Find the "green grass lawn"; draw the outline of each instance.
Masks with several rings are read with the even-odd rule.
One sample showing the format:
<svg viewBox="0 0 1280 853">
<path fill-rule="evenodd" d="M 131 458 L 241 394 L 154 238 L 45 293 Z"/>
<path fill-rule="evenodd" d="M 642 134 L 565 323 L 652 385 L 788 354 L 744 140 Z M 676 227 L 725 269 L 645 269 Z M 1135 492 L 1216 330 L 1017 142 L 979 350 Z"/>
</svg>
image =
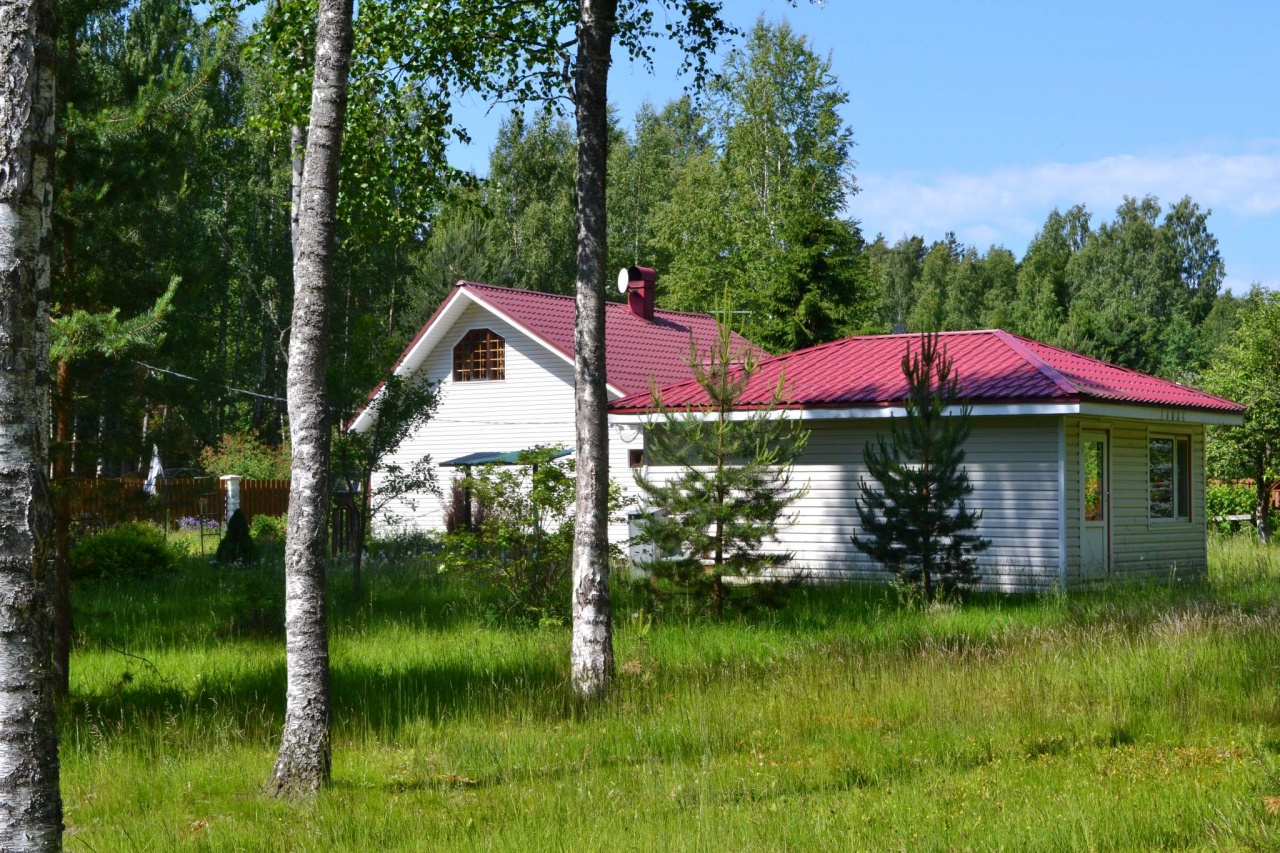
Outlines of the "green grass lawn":
<svg viewBox="0 0 1280 853">
<path fill-rule="evenodd" d="M 802 589 L 785 610 L 721 624 L 676 616 L 638 617 L 638 596 L 619 590 L 616 638 L 620 678 L 610 700 L 586 711 L 575 708 L 566 686 L 568 629 L 505 627 L 457 586 L 440 584 L 424 561 L 374 566 L 364 599 L 353 602 L 345 574 L 333 576 L 331 648 L 336 711 L 333 785 L 312 802 L 279 801 L 263 794 L 283 717 L 285 671 L 282 635 L 274 626 L 279 572 L 191 568 L 174 577 L 131 586 L 85 585 L 79 589 L 72 697 L 62 709 L 63 774 L 69 851 L 265 850 L 928 849 L 1280 849 L 1280 818 L 1266 807 L 1280 790 L 1280 559 L 1245 543 L 1214 543 L 1209 583 L 1100 590 L 1063 597 L 983 598 L 956 607 L 903 608 L 886 588 Z"/>
</svg>

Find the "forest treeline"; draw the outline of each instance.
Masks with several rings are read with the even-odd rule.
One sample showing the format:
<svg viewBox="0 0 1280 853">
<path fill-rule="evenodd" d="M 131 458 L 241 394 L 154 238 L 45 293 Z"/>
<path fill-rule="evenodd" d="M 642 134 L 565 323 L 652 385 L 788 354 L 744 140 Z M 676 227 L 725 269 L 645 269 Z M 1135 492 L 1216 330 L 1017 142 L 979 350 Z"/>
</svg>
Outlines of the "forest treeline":
<svg viewBox="0 0 1280 853">
<path fill-rule="evenodd" d="M 702 91 L 612 118 L 608 194 L 609 252 L 613 268 L 638 262 L 659 269 L 659 307 L 703 312 L 731 302 L 746 335 L 775 353 L 858 333 L 998 327 L 1192 384 L 1233 329 L 1240 300 L 1222 292 L 1224 266 L 1205 211 L 1192 200 L 1122 199 L 1114 212 L 1052 211 L 1020 257 L 1009 248 L 965 246 L 954 237 L 864 236 L 858 220 L 853 128 L 841 116 L 849 91 L 802 34 L 761 19 Z M 271 4 L 252 30 L 168 0 L 84 0 L 64 7 L 61 32 L 54 237 L 55 316 L 65 326 L 113 312 L 144 332 L 113 347 L 84 332 L 59 365 L 59 394 L 75 473 L 115 474 L 145 468 L 154 443 L 168 466 L 190 464 L 223 434 L 255 431 L 270 444 L 285 436 L 283 396 L 292 294 L 290 211 L 296 75 L 307 45 L 289 51 L 290 4 Z M 575 283 L 575 134 L 568 118 L 552 110 L 513 111 L 493 142 L 486 175 L 435 171 L 444 126 L 456 135 L 445 92 L 423 77 L 384 75 L 394 46 L 353 65 L 350 115 L 340 178 L 339 230 L 330 336 L 329 383 L 335 425 L 346 421 L 458 278 L 570 294 Z M 400 37 L 394 29 L 357 21 L 357 46 Z M 175 281 L 171 304 L 157 306 Z"/>
</svg>

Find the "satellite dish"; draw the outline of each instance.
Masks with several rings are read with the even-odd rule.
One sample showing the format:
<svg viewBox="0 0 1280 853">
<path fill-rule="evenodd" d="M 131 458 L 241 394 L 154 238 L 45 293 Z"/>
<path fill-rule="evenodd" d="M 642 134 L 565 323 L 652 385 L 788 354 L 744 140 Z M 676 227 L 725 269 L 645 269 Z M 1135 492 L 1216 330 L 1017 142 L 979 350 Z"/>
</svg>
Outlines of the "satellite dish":
<svg viewBox="0 0 1280 853">
<path fill-rule="evenodd" d="M 618 274 L 617 282 L 619 293 L 624 294 L 624 295 L 628 292 L 630 281 L 630 274 L 628 268 L 621 268 Z"/>
</svg>

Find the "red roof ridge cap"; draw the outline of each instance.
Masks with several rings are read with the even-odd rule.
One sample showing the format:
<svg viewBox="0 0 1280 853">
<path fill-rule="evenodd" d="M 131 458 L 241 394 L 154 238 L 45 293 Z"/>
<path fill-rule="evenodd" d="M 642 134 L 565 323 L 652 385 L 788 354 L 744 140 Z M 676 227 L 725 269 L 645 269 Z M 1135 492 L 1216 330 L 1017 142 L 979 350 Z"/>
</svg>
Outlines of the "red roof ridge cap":
<svg viewBox="0 0 1280 853">
<path fill-rule="evenodd" d="M 1123 365 L 1118 364 L 1091 356 L 1074 350 L 1013 334 L 1005 332 L 1010 337 L 1022 342 L 1029 342 L 1075 358 L 1083 359 L 1110 369 L 1119 370 L 1146 378 L 1152 378 L 1182 387 L 1188 387 L 1176 382 Z"/>
<path fill-rule="evenodd" d="M 545 291 L 480 282 L 464 279 L 460 279 L 455 283 L 454 287 L 475 287 L 501 290 L 514 293 L 527 294 L 566 300 L 576 300 L 575 296 L 567 294 L 551 293 Z M 686 311 L 663 308 L 655 308 L 655 313 L 660 314 L 676 315 L 715 320 L 714 316 L 708 312 Z M 606 308 L 627 308 L 626 303 L 614 301 L 606 299 L 604 303 Z"/>
<path fill-rule="evenodd" d="M 1068 380 L 1058 371 L 1031 350 L 1021 338 L 999 329 L 995 329 L 990 332 L 1022 358 L 1035 367 L 1061 390 L 1070 396 L 1077 396 L 1081 394 L 1081 389 Z"/>
</svg>

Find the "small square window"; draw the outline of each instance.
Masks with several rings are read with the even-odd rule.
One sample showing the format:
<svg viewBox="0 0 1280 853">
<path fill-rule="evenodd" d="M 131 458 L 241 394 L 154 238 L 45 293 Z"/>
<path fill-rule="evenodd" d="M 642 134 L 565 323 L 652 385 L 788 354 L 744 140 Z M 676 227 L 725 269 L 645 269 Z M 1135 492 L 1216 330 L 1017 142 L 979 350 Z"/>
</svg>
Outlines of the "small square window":
<svg viewBox="0 0 1280 853">
<path fill-rule="evenodd" d="M 628 451 L 628 461 L 630 469 L 644 468 L 644 451 L 641 449 L 632 449 Z"/>
</svg>

